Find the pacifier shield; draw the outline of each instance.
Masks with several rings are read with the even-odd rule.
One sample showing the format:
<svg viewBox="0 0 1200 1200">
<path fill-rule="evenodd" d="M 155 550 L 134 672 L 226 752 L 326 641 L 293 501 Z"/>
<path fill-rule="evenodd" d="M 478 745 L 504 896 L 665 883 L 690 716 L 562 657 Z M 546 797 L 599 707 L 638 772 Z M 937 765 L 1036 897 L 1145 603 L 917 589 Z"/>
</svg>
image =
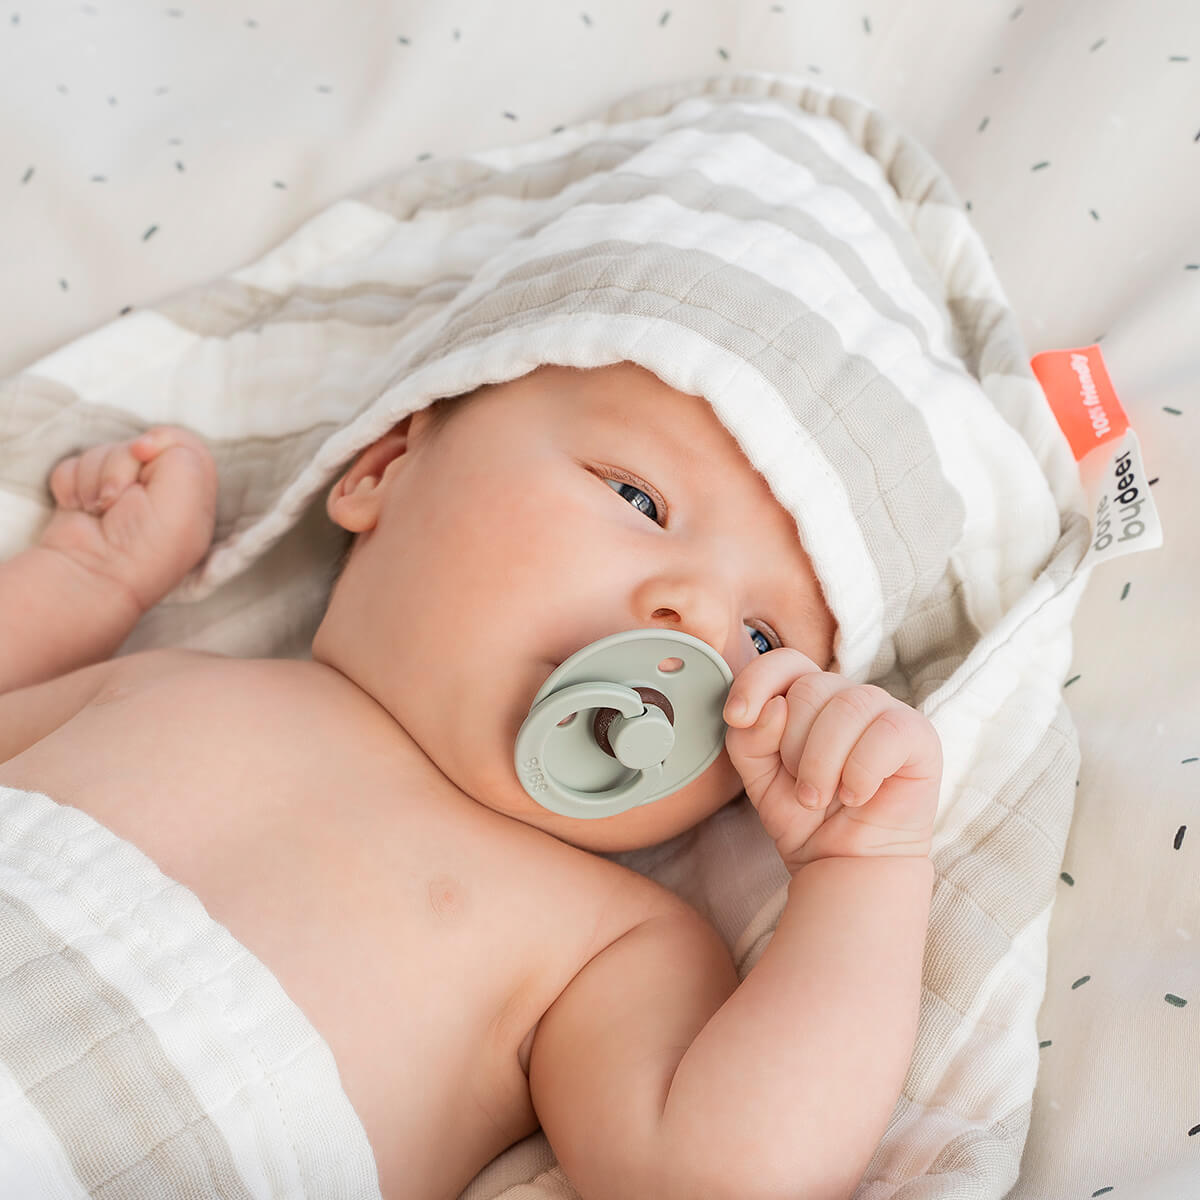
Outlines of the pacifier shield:
<svg viewBox="0 0 1200 1200">
<path fill-rule="evenodd" d="M 711 647 L 691 635 L 644 628 L 613 635 L 586 646 L 561 664 L 541 686 L 516 741 L 515 760 L 518 776 L 529 795 L 545 808 L 568 816 L 590 818 L 608 816 L 671 794 L 696 778 L 713 762 L 723 747 L 726 727 L 721 714 L 733 676 L 723 658 Z M 577 713 L 585 719 L 566 720 Z"/>
</svg>

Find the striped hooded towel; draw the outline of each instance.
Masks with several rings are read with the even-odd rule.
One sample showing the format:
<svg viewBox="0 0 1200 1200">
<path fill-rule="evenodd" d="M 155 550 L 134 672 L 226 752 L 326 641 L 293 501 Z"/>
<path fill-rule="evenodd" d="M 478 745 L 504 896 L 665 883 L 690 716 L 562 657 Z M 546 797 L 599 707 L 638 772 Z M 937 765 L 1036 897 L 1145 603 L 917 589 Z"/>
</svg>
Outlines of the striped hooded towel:
<svg viewBox="0 0 1200 1200">
<path fill-rule="evenodd" d="M 836 620 L 835 667 L 854 679 L 875 681 L 927 712 L 944 741 L 945 775 L 933 854 L 937 870 L 918 1039 L 905 1089 L 858 1196 L 1000 1198 L 1014 1182 L 1030 1114 L 1050 908 L 1071 812 L 1078 755 L 1061 693 L 1089 534 L 1075 462 L 1047 407 L 990 261 L 944 174 L 925 152 L 865 102 L 804 80 L 747 73 L 661 88 L 629 98 L 596 119 L 530 143 L 417 166 L 316 216 L 260 262 L 118 321 L 42 360 L 5 385 L 0 410 L 0 514 L 16 544 L 33 539 L 51 504 L 44 480 L 61 455 L 159 423 L 185 424 L 209 441 L 221 475 L 216 543 L 205 563 L 135 630 L 127 649 L 170 643 L 241 654 L 294 653 L 305 645 L 319 618 L 341 541 L 323 515 L 323 493 L 350 458 L 412 410 L 551 363 L 587 368 L 628 359 L 682 392 L 704 396 L 790 513 Z M 744 799 L 671 844 L 625 857 L 709 913 L 745 974 L 759 956 L 784 905 L 786 873 Z M 570 1195 L 544 1141 L 534 1137 L 495 1161 L 467 1191 L 471 1199 Z"/>
</svg>

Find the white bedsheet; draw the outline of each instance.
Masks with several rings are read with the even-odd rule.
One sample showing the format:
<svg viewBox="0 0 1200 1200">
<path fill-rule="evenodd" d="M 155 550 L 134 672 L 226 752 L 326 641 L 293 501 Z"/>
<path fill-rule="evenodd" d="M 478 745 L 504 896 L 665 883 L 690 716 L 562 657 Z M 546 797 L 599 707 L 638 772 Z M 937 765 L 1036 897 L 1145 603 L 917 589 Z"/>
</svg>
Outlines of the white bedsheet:
<svg viewBox="0 0 1200 1200">
<path fill-rule="evenodd" d="M 853 8 L 827 0 L 708 0 L 689 6 L 617 0 L 568 6 L 513 0 L 505 4 L 256 0 L 165 0 L 164 6 L 14 0 L 0 20 L 0 376 L 132 307 L 256 258 L 314 211 L 413 160 L 519 140 L 574 120 L 639 87 L 733 67 L 808 72 L 867 97 L 904 123 L 948 169 L 990 248 L 1032 352 L 1100 341 L 1115 385 L 1139 435 L 1165 533 L 1164 548 L 1097 567 L 1080 610 L 1068 697 L 1083 749 L 1077 811 L 1051 928 L 1050 975 L 1038 1028 L 1045 1046 L 1017 1200 L 1104 1196 L 1173 1200 L 1200 1193 L 1200 813 L 1200 665 L 1191 600 L 1200 584 L 1199 485 L 1192 461 L 1200 449 L 1200 16 L 1195 0 L 1064 0 L 1056 4 L 895 0 Z M 28 529 L 0 527 L 0 556 L 21 542 Z"/>
</svg>

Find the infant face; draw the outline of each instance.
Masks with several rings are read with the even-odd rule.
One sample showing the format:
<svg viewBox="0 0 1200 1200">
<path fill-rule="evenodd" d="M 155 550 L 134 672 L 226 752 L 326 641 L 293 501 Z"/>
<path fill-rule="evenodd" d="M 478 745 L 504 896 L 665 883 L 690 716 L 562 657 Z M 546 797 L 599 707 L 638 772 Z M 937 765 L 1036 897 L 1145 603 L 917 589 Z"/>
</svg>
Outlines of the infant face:
<svg viewBox="0 0 1200 1200">
<path fill-rule="evenodd" d="M 591 850 L 617 850 L 652 844 L 688 828 L 737 795 L 742 783 L 724 751 L 704 774 L 672 796 L 609 818 L 569 819 L 544 810 L 522 790 L 512 761 L 515 739 L 537 691 L 555 667 L 591 641 L 625 630 L 654 627 L 691 633 L 719 651 L 735 675 L 756 655 L 778 645 L 793 645 L 825 667 L 830 660 L 834 627 L 794 524 L 704 399 L 679 393 L 632 363 L 586 371 L 548 366 L 510 383 L 484 388 L 434 434 L 427 411 L 414 414 L 406 432 L 385 437 L 364 453 L 330 495 L 330 516 L 359 535 L 313 644 L 313 658 L 337 668 L 381 704 L 453 783 L 480 803 Z"/>
</svg>

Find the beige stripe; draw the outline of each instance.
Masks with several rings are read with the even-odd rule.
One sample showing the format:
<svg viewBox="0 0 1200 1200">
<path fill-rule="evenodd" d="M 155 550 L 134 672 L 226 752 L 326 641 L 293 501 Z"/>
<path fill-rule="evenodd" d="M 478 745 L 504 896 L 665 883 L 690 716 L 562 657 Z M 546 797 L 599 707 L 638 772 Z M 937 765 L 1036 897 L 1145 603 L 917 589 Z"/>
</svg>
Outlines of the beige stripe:
<svg viewBox="0 0 1200 1200">
<path fill-rule="evenodd" d="M 186 1080 L 166 1056 L 157 1038 L 125 996 L 98 975 L 84 956 L 63 942 L 23 900 L 0 891 L 0 1056 L 58 1139 L 81 1182 L 91 1195 L 109 1200 L 222 1197 L 237 1200 L 249 1196 L 224 1138 L 202 1109 Z"/>
<path fill-rule="evenodd" d="M 934 861 L 937 870 L 924 972 L 924 986 L 959 1015 L 966 1015 L 996 963 L 1010 951 L 1013 938 L 1050 907 L 1053 900 L 1070 820 L 1079 749 L 1067 709 L 1061 702 L 1054 719 L 1038 744 L 994 796 L 983 812 Z M 962 950 L 969 945 L 973 949 L 969 960 Z"/>
</svg>

